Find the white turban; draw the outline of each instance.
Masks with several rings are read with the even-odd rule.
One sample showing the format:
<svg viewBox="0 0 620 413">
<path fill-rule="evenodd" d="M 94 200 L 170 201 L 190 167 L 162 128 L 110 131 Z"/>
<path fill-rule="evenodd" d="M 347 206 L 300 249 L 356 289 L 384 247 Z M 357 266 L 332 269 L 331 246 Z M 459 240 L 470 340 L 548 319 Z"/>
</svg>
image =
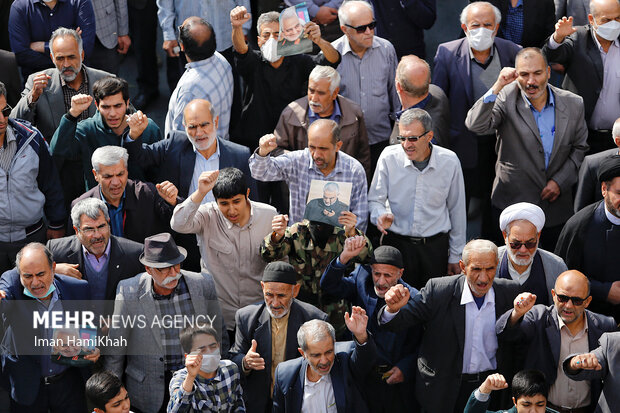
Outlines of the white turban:
<svg viewBox="0 0 620 413">
<path fill-rule="evenodd" d="M 500 216 L 499 222 L 501 231 L 505 231 L 508 225 L 512 222 L 518 220 L 526 220 L 533 224 L 539 233 L 545 225 L 545 215 L 543 211 L 539 206 L 525 202 L 521 202 L 511 205 L 504 209 Z"/>
</svg>

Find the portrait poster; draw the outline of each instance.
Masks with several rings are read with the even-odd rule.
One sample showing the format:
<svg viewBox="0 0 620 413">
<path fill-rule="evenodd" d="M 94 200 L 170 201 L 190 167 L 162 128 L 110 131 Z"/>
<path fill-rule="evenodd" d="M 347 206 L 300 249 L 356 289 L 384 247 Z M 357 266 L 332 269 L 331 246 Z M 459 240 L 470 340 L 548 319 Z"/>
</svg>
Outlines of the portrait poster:
<svg viewBox="0 0 620 413">
<path fill-rule="evenodd" d="M 352 183 L 348 182 L 325 181 L 312 179 L 308 195 L 304 218 L 310 221 L 315 221 L 341 227 L 342 225 L 338 223 L 338 219 L 342 211 L 349 211 L 352 189 Z"/>
<path fill-rule="evenodd" d="M 92 361 L 83 358 L 84 356 L 91 354 L 95 351 L 95 346 L 97 342 L 97 333 L 95 329 L 85 328 L 57 328 L 53 330 L 52 341 L 53 344 L 51 358 L 52 362 L 63 365 L 80 367 L 82 366 L 93 365 Z"/>
<path fill-rule="evenodd" d="M 277 54 L 281 56 L 288 56 L 311 52 L 313 47 L 312 42 L 308 36 L 304 34 L 304 26 L 310 19 L 305 2 L 297 5 L 286 8 L 280 14 L 279 22 L 280 26 L 277 47 Z"/>
</svg>

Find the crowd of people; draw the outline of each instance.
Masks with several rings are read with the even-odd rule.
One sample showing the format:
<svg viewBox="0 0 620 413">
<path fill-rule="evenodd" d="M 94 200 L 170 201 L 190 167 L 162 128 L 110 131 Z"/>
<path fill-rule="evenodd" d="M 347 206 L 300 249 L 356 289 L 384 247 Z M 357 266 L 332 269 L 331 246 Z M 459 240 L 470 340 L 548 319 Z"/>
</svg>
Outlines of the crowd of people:
<svg viewBox="0 0 620 413">
<path fill-rule="evenodd" d="M 438 45 L 432 66 L 426 61 L 424 33 L 437 19 L 436 0 L 308 0 L 250 0 L 200 1 L 186 0 L 13 0 L 0 45 L 0 88 L 0 329 L 1 345 L 0 412 L 65 413 L 251 412 L 354 413 L 374 412 L 483 413 L 489 409 L 514 412 L 606 413 L 619 412 L 620 278 L 614 257 L 620 249 L 620 4 L 619 0 L 498 0 L 469 2 L 460 13 L 462 37 Z M 147 112 L 160 93 L 155 46 L 158 22 L 161 27 L 170 99 L 164 124 L 157 124 Z M 135 54 L 138 91 L 131 99 L 128 81 L 118 76 L 119 63 L 131 47 Z M 298 38 L 313 44 L 312 52 L 289 55 Z"/>
</svg>

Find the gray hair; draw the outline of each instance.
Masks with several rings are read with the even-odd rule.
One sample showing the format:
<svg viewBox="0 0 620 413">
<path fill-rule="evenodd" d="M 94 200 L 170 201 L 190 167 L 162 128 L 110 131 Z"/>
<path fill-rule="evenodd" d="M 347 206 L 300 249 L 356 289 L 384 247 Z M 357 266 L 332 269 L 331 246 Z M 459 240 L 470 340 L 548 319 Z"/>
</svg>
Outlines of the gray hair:
<svg viewBox="0 0 620 413">
<path fill-rule="evenodd" d="M 495 25 L 500 24 L 501 20 L 501 13 L 499 9 L 491 3 L 484 1 L 474 1 L 466 6 L 462 11 L 460 15 L 460 21 L 462 25 L 467 25 L 467 16 L 472 7 L 485 5 L 492 8 L 493 12 L 495 16 Z"/>
<path fill-rule="evenodd" d="M 323 190 L 324 192 L 329 191 L 335 192 L 339 192 L 339 185 L 335 182 L 329 182 L 324 185 Z"/>
<path fill-rule="evenodd" d="M 465 265 L 468 265 L 469 263 L 471 253 L 478 253 L 482 254 L 487 253 L 493 253 L 497 262 L 498 258 L 498 249 L 496 245 L 492 242 L 488 240 L 482 239 L 475 239 L 468 242 L 465 246 L 462 252 L 462 260 Z"/>
<path fill-rule="evenodd" d="M 352 5 L 362 5 L 367 7 L 371 12 L 374 19 L 374 10 L 372 4 L 366 1 L 360 0 L 349 0 L 344 2 L 343 2 L 338 11 L 338 15 L 339 23 L 342 26 L 350 23 L 349 17 L 348 10 Z"/>
<path fill-rule="evenodd" d="M 279 23 L 279 18 L 280 14 L 278 12 L 274 11 L 269 11 L 271 12 L 264 13 L 260 15 L 257 21 L 257 30 L 259 37 L 261 33 L 262 24 L 263 25 L 269 23 Z"/>
<path fill-rule="evenodd" d="M 285 20 L 286 19 L 293 18 L 297 18 L 299 21 L 299 17 L 297 14 L 295 7 L 288 7 L 281 12 L 279 17 L 280 17 L 279 21 L 281 22 Z"/>
<path fill-rule="evenodd" d="M 128 167 L 128 153 L 126 148 L 112 145 L 107 146 L 99 147 L 93 153 L 91 157 L 91 164 L 94 170 L 100 172 L 100 165 L 107 166 L 112 166 L 118 164 L 122 160 L 126 168 Z"/>
<path fill-rule="evenodd" d="M 614 122 L 612 130 L 612 138 L 615 142 L 615 137 L 619 137 L 620 139 L 620 118 L 619 118 Z"/>
<path fill-rule="evenodd" d="M 396 73 L 396 80 L 400 85 L 404 92 L 415 97 L 420 97 L 428 93 L 431 80 L 431 72 L 430 65 L 425 61 L 414 55 L 402 56 L 397 68 Z M 410 71 L 414 65 L 422 65 L 427 71 L 428 75 L 424 84 L 420 86 L 412 83 L 409 78 Z"/>
<path fill-rule="evenodd" d="M 52 55 L 54 55 L 53 48 L 53 44 L 56 38 L 63 37 L 72 37 L 77 41 L 80 57 L 81 58 L 83 47 L 83 42 L 81 37 L 75 30 L 63 27 L 59 27 L 53 32 L 51 37 L 49 41 L 49 48 Z"/>
<path fill-rule="evenodd" d="M 335 334 L 335 329 L 331 324 L 325 321 L 317 319 L 313 319 L 304 323 L 299 329 L 297 333 L 297 339 L 299 347 L 305 352 L 308 350 L 308 342 L 312 343 L 324 340 L 326 337 L 331 337 L 333 343 L 336 343 Z"/>
<path fill-rule="evenodd" d="M 80 228 L 81 219 L 82 215 L 86 215 L 88 218 L 96 220 L 102 212 L 107 222 L 109 219 L 109 215 L 107 206 L 102 200 L 95 198 L 86 198 L 76 203 L 71 210 L 71 217 L 72 225 L 76 228 Z"/>
<path fill-rule="evenodd" d="M 341 77 L 337 70 L 332 67 L 328 66 L 322 66 L 318 65 L 311 72 L 308 79 L 316 82 L 322 79 L 327 79 L 330 83 L 330 93 L 333 93 L 335 89 L 339 87 L 340 83 Z"/>
<path fill-rule="evenodd" d="M 3 82 L 0 82 L 0 96 L 5 96 L 6 98 L 7 92 L 6 88 Z"/>
<path fill-rule="evenodd" d="M 43 251 L 44 253 L 50 269 L 51 269 L 54 262 L 53 256 L 49 248 L 45 245 L 38 242 L 31 242 L 26 245 L 17 253 L 15 263 L 17 271 L 21 276 L 20 264 L 23 254 L 28 250 L 36 250 Z"/>
<path fill-rule="evenodd" d="M 405 111 L 401 116 L 399 120 L 399 124 L 404 126 L 409 125 L 416 121 L 420 123 L 423 127 L 425 131 L 430 131 L 433 127 L 432 119 L 430 115 L 425 110 L 418 108 L 412 108 Z"/>
<path fill-rule="evenodd" d="M 341 129 L 338 123 L 333 120 L 324 118 L 320 118 L 313 122 L 311 126 L 319 127 L 324 124 L 331 126 L 331 138 L 332 144 L 336 144 L 340 141 L 341 133 Z"/>
</svg>

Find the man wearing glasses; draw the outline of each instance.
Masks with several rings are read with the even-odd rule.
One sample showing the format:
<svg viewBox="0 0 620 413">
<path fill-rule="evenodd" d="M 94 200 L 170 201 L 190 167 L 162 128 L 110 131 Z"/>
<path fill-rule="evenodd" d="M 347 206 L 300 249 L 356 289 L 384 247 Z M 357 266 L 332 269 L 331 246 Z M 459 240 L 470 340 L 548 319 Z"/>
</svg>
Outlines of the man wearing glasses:
<svg viewBox="0 0 620 413">
<path fill-rule="evenodd" d="M 22 247 L 31 242 L 44 242 L 48 239 L 63 236 L 66 214 L 63 206 L 64 200 L 59 176 L 46 143 L 41 133 L 27 122 L 20 122 L 8 118 L 12 108 L 6 102 L 6 87 L 0 81 L 0 260 L 0 272 L 6 271 L 14 266 L 16 254 Z M 46 217 L 47 227 L 44 221 Z"/>
<path fill-rule="evenodd" d="M 514 367 L 529 369 L 535 368 L 542 371 L 550 384 L 547 406 L 559 412 L 572 412 L 576 413 L 593 411 L 601 391 L 601 380 L 575 382 L 569 379 L 563 369 L 563 361 L 570 355 L 589 352 L 598 347 L 598 340 L 603 333 L 617 330 L 614 319 L 586 310 L 591 301 L 589 280 L 579 271 L 572 270 L 562 273 L 557 279 L 552 294 L 554 304 L 550 306 L 534 305 L 538 297 L 530 293 L 521 293 L 514 301 L 514 308 L 503 314 L 498 320 L 496 326 L 499 340 L 513 341 L 524 345 L 526 350 L 524 365 Z"/>
<path fill-rule="evenodd" d="M 499 262 L 496 276 L 500 278 L 512 279 L 519 282 L 522 286 L 523 291 L 528 291 L 536 295 L 538 304 L 548 305 L 552 304 L 552 296 L 551 292 L 557 277 L 568 269 L 562 258 L 548 251 L 538 248 L 538 244 L 545 221 L 545 216 L 543 211 L 539 206 L 525 202 L 519 202 L 504 209 L 500 216 L 500 228 L 506 245 L 498 248 Z"/>
<path fill-rule="evenodd" d="M 371 222 L 383 233 L 382 245 L 390 245 L 399 249 L 404 259 L 404 269 L 403 280 L 417 289 L 422 288 L 430 277 L 460 274 L 459 260 L 465 244 L 466 232 L 465 192 L 460 162 L 454 152 L 430 143 L 433 137 L 431 116 L 423 109 L 414 108 L 403 112 L 399 122 L 399 133 L 400 147 L 395 145 L 386 148 L 379 158 L 368 196 Z"/>
</svg>

